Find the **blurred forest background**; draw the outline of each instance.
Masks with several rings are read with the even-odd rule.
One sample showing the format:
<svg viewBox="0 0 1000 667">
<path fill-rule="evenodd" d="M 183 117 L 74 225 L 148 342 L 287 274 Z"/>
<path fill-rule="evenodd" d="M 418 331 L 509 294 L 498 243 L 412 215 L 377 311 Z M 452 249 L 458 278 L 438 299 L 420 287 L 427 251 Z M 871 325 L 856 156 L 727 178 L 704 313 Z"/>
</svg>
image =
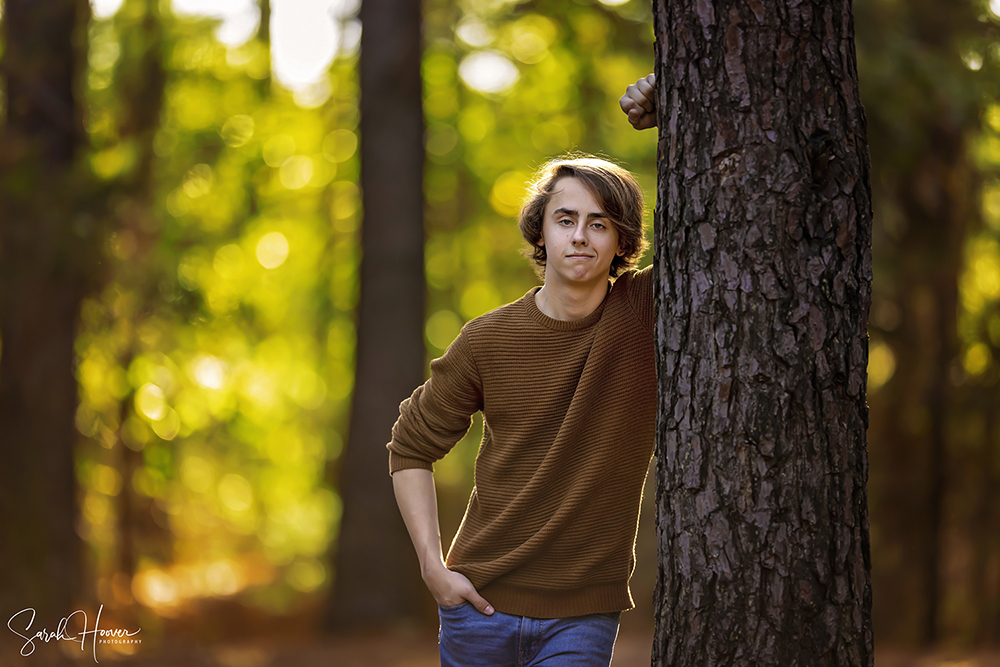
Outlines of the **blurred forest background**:
<svg viewBox="0 0 1000 667">
<path fill-rule="evenodd" d="M 386 463 L 379 484 L 343 484 L 354 392 L 361 260 L 364 215 L 359 177 L 359 0 L 271 1 L 94 0 L 93 14 L 76 36 L 76 98 L 85 132 L 65 179 L 33 190 L 9 140 L 0 147 L 6 166 L 0 181 L 0 243 L 0 303 L 12 304 L 21 285 L 12 246 L 13 203 L 39 197 L 62 206 L 64 221 L 55 228 L 21 222 L 18 233 L 84 258 L 65 274 L 80 287 L 79 305 L 62 318 L 74 334 L 72 370 L 78 390 L 72 458 L 76 489 L 67 483 L 80 548 L 45 554 L 68 572 L 80 567 L 71 608 L 52 606 L 49 627 L 73 608 L 105 606 L 105 618 L 143 629 L 144 651 L 174 638 L 205 642 L 269 636 L 298 637 L 358 629 L 337 613 L 338 578 L 359 577 L 338 560 L 344 506 L 364 506 L 390 489 Z M 881 646 L 1000 646 L 1000 7 L 980 0 L 855 0 L 859 78 L 868 119 L 875 209 L 874 295 L 870 321 L 870 498 L 876 642 Z M 625 88 L 653 67 L 651 9 L 645 0 L 423 0 L 420 68 L 425 131 L 423 268 L 412 279 L 426 286 L 420 367 L 443 352 L 465 321 L 520 296 L 536 283 L 514 221 L 527 177 L 548 158 L 571 150 L 608 155 L 631 168 L 650 197 L 655 191 L 655 134 L 632 131 L 617 105 Z M 4 521 L 3 615 L 40 603 L 13 594 L 48 596 L 44 588 L 64 585 L 18 561 L 9 544 L 35 541 L 35 523 Z M 481 423 L 436 469 L 446 546 L 465 509 Z M 423 619 L 405 604 L 395 613 L 361 615 L 365 627 L 437 624 L 410 551 L 402 550 L 411 589 L 427 611 Z M 650 619 L 655 542 L 648 507 L 639 539 L 635 618 Z M 23 471 L 16 455 L 0 475 L 0 515 L 31 514 L 14 490 Z M 19 72 L 5 44 L 0 44 L 5 107 Z M 300 33 L 276 29 L 296 13 L 309 13 Z M 0 374 L 14 367 L 0 330 Z M 28 311 L 7 308 L 9 330 Z M 0 433 L 0 454 L 15 450 L 9 434 Z M 354 420 L 365 420 L 364 405 L 354 405 Z M 381 578 L 362 583 L 377 593 Z"/>
</svg>

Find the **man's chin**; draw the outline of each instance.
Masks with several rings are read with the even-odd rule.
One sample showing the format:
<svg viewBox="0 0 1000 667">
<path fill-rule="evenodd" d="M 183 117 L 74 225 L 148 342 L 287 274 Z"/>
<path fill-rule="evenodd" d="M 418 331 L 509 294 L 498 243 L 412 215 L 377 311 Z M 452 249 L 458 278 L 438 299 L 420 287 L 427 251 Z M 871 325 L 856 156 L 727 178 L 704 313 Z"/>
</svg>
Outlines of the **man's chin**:
<svg viewBox="0 0 1000 667">
<path fill-rule="evenodd" d="M 564 280 L 566 283 L 578 285 L 588 285 L 600 282 L 603 276 L 592 270 L 586 270 L 582 271 L 568 271 L 563 274 Z"/>
</svg>

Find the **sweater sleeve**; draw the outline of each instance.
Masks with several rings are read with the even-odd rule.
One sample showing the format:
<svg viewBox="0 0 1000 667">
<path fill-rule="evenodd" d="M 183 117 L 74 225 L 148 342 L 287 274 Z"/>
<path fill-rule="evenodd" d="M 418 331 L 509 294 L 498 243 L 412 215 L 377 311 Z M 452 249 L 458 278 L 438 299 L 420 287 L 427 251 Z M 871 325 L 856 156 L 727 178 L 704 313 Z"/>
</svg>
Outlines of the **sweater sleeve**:
<svg viewBox="0 0 1000 667">
<path fill-rule="evenodd" d="M 444 355 L 430 363 L 431 377 L 400 404 L 400 415 L 392 429 L 392 438 L 388 445 L 390 475 L 401 469 L 414 468 L 433 469 L 432 463 L 445 456 L 470 428 L 473 414 L 482 409 L 482 387 L 477 367 L 470 348 L 467 330 L 463 329 Z"/>
<path fill-rule="evenodd" d="M 652 333 L 654 328 L 655 315 L 653 269 L 652 264 L 633 273 L 628 292 L 630 304 L 643 325 Z"/>
</svg>

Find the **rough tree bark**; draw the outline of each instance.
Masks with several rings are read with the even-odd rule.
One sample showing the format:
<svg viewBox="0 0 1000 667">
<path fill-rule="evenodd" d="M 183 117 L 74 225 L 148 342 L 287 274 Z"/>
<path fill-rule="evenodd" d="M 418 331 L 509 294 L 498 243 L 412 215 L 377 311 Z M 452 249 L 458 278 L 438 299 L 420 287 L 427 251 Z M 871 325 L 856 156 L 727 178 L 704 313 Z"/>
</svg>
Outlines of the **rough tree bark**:
<svg viewBox="0 0 1000 667">
<path fill-rule="evenodd" d="M 423 380 L 425 364 L 423 333 L 425 285 L 423 245 L 423 123 L 420 69 L 421 53 L 420 3 L 409 0 L 365 0 L 359 13 L 363 26 L 360 59 L 360 155 L 364 213 L 355 384 L 348 442 L 340 461 L 339 488 L 344 508 L 336 551 L 336 571 L 327 627 L 339 630 L 362 625 L 383 625 L 418 616 L 425 599 L 413 550 L 395 502 L 388 470 L 386 444 L 400 404 Z"/>
<path fill-rule="evenodd" d="M 871 206 L 865 119 L 858 95 L 851 0 L 782 1 L 660 0 L 654 2 L 660 133 L 656 242 L 658 365 L 661 401 L 657 430 L 657 491 L 660 564 L 656 597 L 655 665 L 872 665 L 873 657 L 867 499 L 866 409 L 867 323 L 871 278 Z"/>
</svg>

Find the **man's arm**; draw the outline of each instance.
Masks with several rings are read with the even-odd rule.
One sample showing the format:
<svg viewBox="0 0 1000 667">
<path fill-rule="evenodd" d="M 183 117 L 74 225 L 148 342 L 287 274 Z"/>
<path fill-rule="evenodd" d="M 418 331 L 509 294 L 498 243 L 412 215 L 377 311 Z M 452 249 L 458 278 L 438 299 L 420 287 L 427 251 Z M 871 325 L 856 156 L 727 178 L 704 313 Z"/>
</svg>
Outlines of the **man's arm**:
<svg viewBox="0 0 1000 667">
<path fill-rule="evenodd" d="M 392 477 L 396 500 L 419 559 L 422 578 L 433 596 L 441 606 L 455 606 L 468 599 L 481 613 L 491 615 L 494 611 L 487 601 L 481 597 L 467 577 L 446 567 L 442 551 L 435 487 L 432 472 L 422 468 L 411 468 L 396 471 Z"/>
<path fill-rule="evenodd" d="M 620 99 L 620 105 L 623 111 L 628 115 L 628 119 L 635 129 L 640 130 L 655 127 L 657 123 L 655 88 L 655 74 L 650 74 L 628 87 L 625 94 Z"/>
</svg>

